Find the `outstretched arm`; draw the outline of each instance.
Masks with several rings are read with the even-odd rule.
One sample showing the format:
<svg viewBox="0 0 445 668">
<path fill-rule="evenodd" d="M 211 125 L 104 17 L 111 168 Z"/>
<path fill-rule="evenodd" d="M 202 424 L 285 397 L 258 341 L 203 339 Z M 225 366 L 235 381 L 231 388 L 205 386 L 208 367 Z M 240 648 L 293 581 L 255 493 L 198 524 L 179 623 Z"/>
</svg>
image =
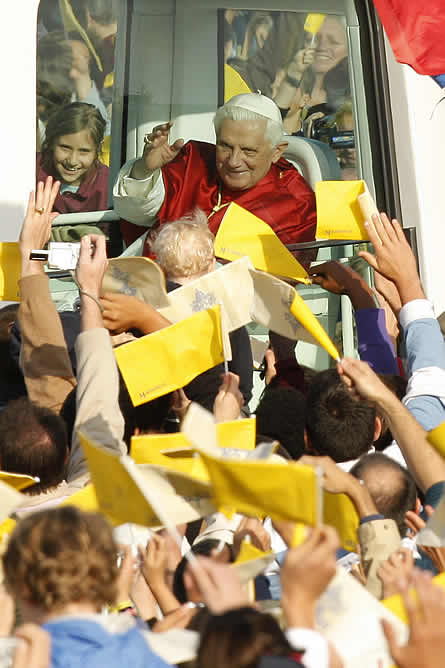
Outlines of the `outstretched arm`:
<svg viewBox="0 0 445 668">
<path fill-rule="evenodd" d="M 39 182 L 36 193 L 31 192 L 19 242 L 21 257 L 21 278 L 19 283 L 21 295 L 21 301 L 18 315 L 21 331 L 22 346 L 21 351 L 21 363 L 29 398 L 40 405 L 59 412 L 66 397 L 76 384 L 59 316 L 50 294 L 48 278 L 44 271 L 43 262 L 30 259 L 31 250 L 44 248 L 50 237 L 52 222 L 58 214 L 51 211 L 61 184 L 48 177 L 45 183 Z"/>
<path fill-rule="evenodd" d="M 76 398 L 76 416 L 67 479 L 71 481 L 87 473 L 87 463 L 77 435 L 78 429 L 110 451 L 120 454 L 126 453 L 126 448 L 122 441 L 124 422 L 118 403 L 119 389 L 119 380 L 116 361 L 114 356 L 108 331 L 104 328 L 99 297 L 103 277 L 107 264 L 105 238 L 100 235 L 87 235 L 82 238 L 80 255 L 76 273 L 76 278 L 80 289 L 81 305 L 82 330 L 76 342 L 76 352 L 78 364 L 78 382 Z"/>
<path fill-rule="evenodd" d="M 399 374 L 393 346 L 386 327 L 385 314 L 383 310 L 376 308 L 373 292 L 362 277 L 347 265 L 336 261 L 332 261 L 313 266 L 309 272 L 314 283 L 333 293 L 348 296 L 355 311 L 355 318 L 357 327 L 359 355 L 362 360 L 366 361 L 379 373 Z"/>
<path fill-rule="evenodd" d="M 416 480 L 417 484 L 424 492 L 436 483 L 445 480 L 445 461 L 435 449 L 428 443 L 425 430 L 398 399 L 383 383 L 366 363 L 351 359 L 344 359 L 338 365 L 338 371 L 343 381 L 349 388 L 353 392 L 362 398 L 374 402 L 386 417 L 389 427 L 401 450 L 409 468 Z"/>
</svg>

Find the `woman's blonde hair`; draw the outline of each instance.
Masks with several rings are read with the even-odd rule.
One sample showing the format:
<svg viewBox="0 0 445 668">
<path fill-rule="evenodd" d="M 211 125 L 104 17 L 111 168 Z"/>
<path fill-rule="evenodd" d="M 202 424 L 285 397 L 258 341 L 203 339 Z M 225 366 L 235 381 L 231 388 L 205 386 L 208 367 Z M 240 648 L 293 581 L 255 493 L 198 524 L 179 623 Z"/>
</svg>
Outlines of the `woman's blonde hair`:
<svg viewBox="0 0 445 668">
<path fill-rule="evenodd" d="M 2 560 L 7 588 L 13 596 L 18 597 L 49 613 L 72 603 L 81 602 L 93 603 L 98 610 L 104 605 L 115 602 L 117 591 L 117 547 L 114 541 L 111 528 L 107 521 L 99 514 L 83 512 L 70 505 L 34 513 L 20 521 L 11 536 Z"/>
</svg>

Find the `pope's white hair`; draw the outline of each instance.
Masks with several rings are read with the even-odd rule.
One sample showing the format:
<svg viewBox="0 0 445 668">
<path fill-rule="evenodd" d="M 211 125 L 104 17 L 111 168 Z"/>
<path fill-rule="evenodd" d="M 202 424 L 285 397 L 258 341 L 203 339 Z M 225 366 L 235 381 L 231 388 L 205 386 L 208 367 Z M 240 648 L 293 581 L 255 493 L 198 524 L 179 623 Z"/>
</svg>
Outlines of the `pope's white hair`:
<svg viewBox="0 0 445 668">
<path fill-rule="evenodd" d="M 225 119 L 229 119 L 235 121 L 266 121 L 265 133 L 264 138 L 271 143 L 272 147 L 277 146 L 283 139 L 284 130 L 282 122 L 279 122 L 269 119 L 262 115 L 247 109 L 228 104 L 219 108 L 216 113 L 213 120 L 216 136 L 218 137 L 221 126 Z"/>
<path fill-rule="evenodd" d="M 152 249 L 156 257 L 156 261 L 163 270 L 167 278 L 171 280 L 187 278 L 204 274 L 212 270 L 214 261 L 214 236 L 208 227 L 208 219 L 204 212 L 197 207 L 191 215 L 182 218 L 176 221 L 170 222 L 162 226 L 153 244 Z"/>
</svg>

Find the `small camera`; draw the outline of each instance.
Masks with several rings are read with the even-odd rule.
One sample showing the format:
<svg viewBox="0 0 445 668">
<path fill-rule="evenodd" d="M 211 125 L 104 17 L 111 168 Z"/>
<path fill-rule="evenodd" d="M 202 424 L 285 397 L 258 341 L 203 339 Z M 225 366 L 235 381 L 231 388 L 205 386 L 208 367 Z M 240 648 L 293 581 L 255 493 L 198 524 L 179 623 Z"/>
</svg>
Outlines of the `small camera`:
<svg viewBox="0 0 445 668">
<path fill-rule="evenodd" d="M 80 252 L 80 243 L 62 242 L 50 242 L 48 245 L 48 250 L 33 250 L 30 255 L 30 260 L 39 260 L 47 263 L 50 269 L 63 270 L 67 271 L 76 269 Z"/>
<path fill-rule="evenodd" d="M 311 132 L 311 138 L 326 143 L 334 150 L 349 149 L 355 148 L 355 138 L 353 130 L 339 130 L 334 116 L 330 115 L 313 121 Z"/>
</svg>

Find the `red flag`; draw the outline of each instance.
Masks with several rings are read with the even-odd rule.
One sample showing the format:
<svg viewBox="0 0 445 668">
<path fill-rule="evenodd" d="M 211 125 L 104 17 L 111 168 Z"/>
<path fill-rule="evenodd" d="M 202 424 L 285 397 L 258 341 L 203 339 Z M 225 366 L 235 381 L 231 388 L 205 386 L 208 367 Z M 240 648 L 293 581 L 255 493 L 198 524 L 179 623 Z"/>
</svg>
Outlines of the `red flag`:
<svg viewBox="0 0 445 668">
<path fill-rule="evenodd" d="M 420 74 L 425 75 L 437 75 L 445 72 L 445 0 L 374 0 L 375 6 L 390 42 L 396 58 L 398 62 L 408 64 Z"/>
</svg>

